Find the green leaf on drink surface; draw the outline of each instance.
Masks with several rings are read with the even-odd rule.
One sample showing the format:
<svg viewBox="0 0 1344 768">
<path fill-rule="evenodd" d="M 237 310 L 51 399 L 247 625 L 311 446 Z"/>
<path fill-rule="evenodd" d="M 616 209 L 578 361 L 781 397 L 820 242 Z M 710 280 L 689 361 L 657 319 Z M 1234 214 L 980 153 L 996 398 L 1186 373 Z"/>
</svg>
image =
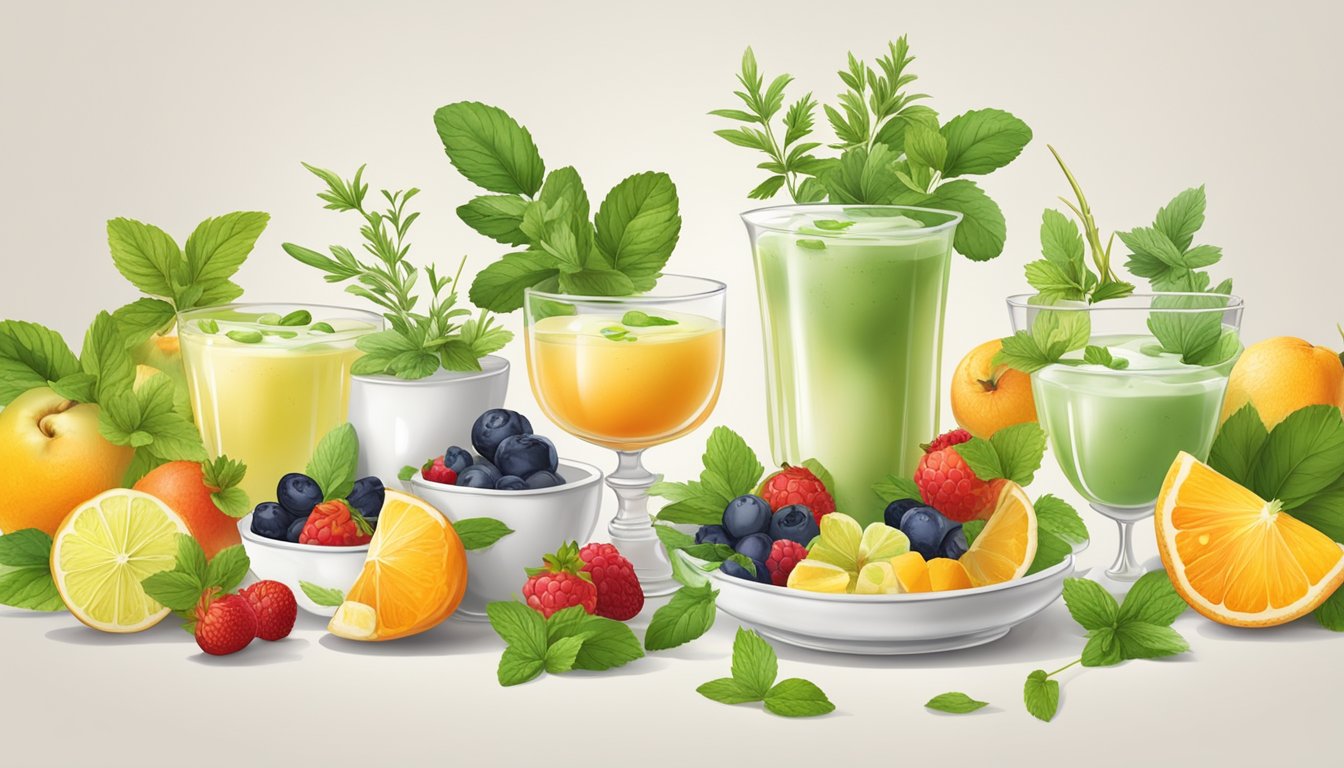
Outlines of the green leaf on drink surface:
<svg viewBox="0 0 1344 768">
<path fill-rule="evenodd" d="M 204 333 L 211 335 L 219 333 L 220 328 L 216 320 L 206 318 L 201 320 L 197 323 L 199 329 Z"/>
<path fill-rule="evenodd" d="M 855 222 L 851 220 L 844 221 L 836 220 L 814 220 L 810 224 L 819 229 L 830 231 L 842 231 L 853 226 Z"/>
<path fill-rule="evenodd" d="M 344 592 L 339 589 L 324 587 L 305 581 L 300 580 L 299 584 L 302 591 L 315 605 L 326 607 L 338 607 L 345 601 Z"/>
<path fill-rule="evenodd" d="M 1107 347 L 1101 346 L 1089 345 L 1084 348 L 1083 363 L 1090 365 L 1099 365 L 1114 370 L 1123 370 L 1129 368 L 1129 360 L 1124 358 L 1115 358 Z"/>
<path fill-rule="evenodd" d="M 251 330 L 232 330 L 225 333 L 225 336 L 235 342 L 243 344 L 256 344 L 262 342 L 264 338 L 262 332 Z"/>
<path fill-rule="evenodd" d="M 54 584 L 50 569 L 50 554 L 53 539 L 47 534 L 39 529 L 23 529 L 7 533 L 0 537 L 0 604 L 23 609 L 46 612 L 62 610 L 66 606 Z"/>
<path fill-rule="evenodd" d="M 462 543 L 465 550 L 470 551 L 484 550 L 515 531 L 499 520 L 485 517 L 477 517 L 459 520 L 452 525 Z M 407 467 L 414 473 L 416 469 Z"/>
<path fill-rule="evenodd" d="M 628 338 L 633 338 L 627 329 L 617 326 L 610 326 L 600 329 L 600 334 L 605 338 L 612 341 L 622 341 Z"/>
<path fill-rule="evenodd" d="M 1059 685 L 1057 681 L 1050 679 L 1045 671 L 1037 669 L 1030 673 L 1024 686 L 1024 702 L 1027 710 L 1033 717 L 1048 722 L 1053 719 L 1058 710 L 1059 700 Z"/>
<path fill-rule="evenodd" d="M 302 326 L 306 326 L 312 323 L 312 317 L 310 311 L 301 309 L 293 311 L 281 318 L 279 324 L 287 327 Z"/>
<path fill-rule="evenodd" d="M 826 245 L 823 240 L 806 238 L 796 240 L 795 245 L 806 250 L 815 250 L 819 251 L 826 250 Z"/>
<path fill-rule="evenodd" d="M 627 312 L 622 316 L 621 324 L 626 326 L 637 327 L 672 326 L 678 324 L 678 321 L 658 316 L 648 314 L 641 311 L 632 310 Z"/>
<path fill-rule="evenodd" d="M 705 583 L 698 586 L 684 586 L 676 592 L 668 603 L 655 611 L 645 635 L 644 648 L 650 651 L 665 650 L 685 644 L 701 637 L 713 626 L 716 616 L 716 599 L 719 592 Z"/>
<path fill-rule="evenodd" d="M 950 714 L 964 714 L 976 711 L 988 705 L 988 702 L 976 700 L 961 692 L 948 692 L 936 696 L 930 699 L 924 706 L 929 709 Z"/>
<path fill-rule="evenodd" d="M 346 498 L 353 490 L 359 447 L 358 439 L 353 426 L 347 423 L 335 428 L 320 440 L 304 472 L 316 482 L 323 493 L 324 502 Z"/>
</svg>

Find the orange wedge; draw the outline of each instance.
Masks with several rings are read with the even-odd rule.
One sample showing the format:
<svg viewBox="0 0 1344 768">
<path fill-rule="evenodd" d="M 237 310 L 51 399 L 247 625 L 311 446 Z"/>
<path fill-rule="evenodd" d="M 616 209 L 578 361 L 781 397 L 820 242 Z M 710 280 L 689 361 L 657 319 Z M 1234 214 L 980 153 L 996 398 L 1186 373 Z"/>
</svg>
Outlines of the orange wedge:
<svg viewBox="0 0 1344 768">
<path fill-rule="evenodd" d="M 1177 592 L 1199 613 L 1222 624 L 1247 627 L 1273 626 L 1292 621 L 1314 610 L 1344 582 L 1344 547 L 1316 529 L 1282 512 L 1280 501 L 1266 501 L 1186 453 L 1182 452 L 1169 470 L 1157 500 L 1155 524 L 1161 558 Z"/>
<path fill-rule="evenodd" d="M 889 561 L 902 591 L 908 593 L 927 592 L 931 591 L 931 586 L 929 569 L 922 555 L 916 551 L 910 551 L 892 558 Z"/>
<path fill-rule="evenodd" d="M 331 633 L 347 639 L 366 641 L 386 641 L 418 634 L 436 626 L 452 614 L 462 600 L 467 582 L 467 567 L 464 547 L 449 521 L 426 501 L 388 489 L 377 530 L 372 538 L 362 572 L 327 627 Z"/>
<path fill-rule="evenodd" d="M 935 558 L 928 561 L 928 568 L 930 584 L 932 591 L 946 591 L 972 588 L 972 584 L 965 568 L 958 560 L 947 558 Z"/>
<path fill-rule="evenodd" d="M 1027 573 L 1036 554 L 1038 541 L 1037 521 L 1031 500 L 1019 485 L 1010 481 L 1004 481 L 993 511 L 986 525 L 960 560 L 973 586 L 979 587 L 1019 578 Z"/>
</svg>

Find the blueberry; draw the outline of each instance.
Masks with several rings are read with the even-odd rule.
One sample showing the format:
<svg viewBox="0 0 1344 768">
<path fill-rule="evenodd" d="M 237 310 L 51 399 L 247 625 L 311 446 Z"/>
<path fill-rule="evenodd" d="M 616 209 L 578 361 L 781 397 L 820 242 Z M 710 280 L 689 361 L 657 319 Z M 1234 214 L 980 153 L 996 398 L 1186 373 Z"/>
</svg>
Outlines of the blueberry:
<svg viewBox="0 0 1344 768">
<path fill-rule="evenodd" d="M 493 409 L 485 412 L 475 421 L 471 431 L 471 441 L 477 452 L 488 459 L 494 461 L 497 448 L 506 438 L 513 436 L 531 434 L 533 429 L 527 418 L 517 412 L 505 409 Z"/>
<path fill-rule="evenodd" d="M 744 495 L 731 500 L 723 512 L 723 526 L 733 538 L 740 539 L 751 534 L 767 532 L 770 526 L 772 511 L 768 503 L 762 498 L 752 495 Z"/>
<path fill-rule="evenodd" d="M 528 489 L 528 485 L 521 477 L 514 475 L 504 475 L 497 480 L 494 487 L 498 490 L 515 491 Z"/>
<path fill-rule="evenodd" d="M 790 505 L 783 507 L 774 514 L 770 522 L 769 535 L 776 540 L 783 539 L 790 540 L 806 547 L 820 534 L 819 526 L 811 509 L 803 505 Z"/>
<path fill-rule="evenodd" d="M 700 544 L 705 543 L 720 544 L 730 546 L 734 546 L 735 542 L 722 525 L 706 525 L 700 527 L 697 531 L 695 537 L 695 543 Z"/>
<path fill-rule="evenodd" d="M 290 542 L 295 543 L 299 542 L 300 536 L 307 521 L 307 515 L 296 519 L 290 524 L 286 533 L 285 539 Z"/>
<path fill-rule="evenodd" d="M 920 553 L 926 560 L 938 557 L 945 539 L 952 533 L 961 529 L 961 525 L 950 520 L 931 507 L 921 506 L 907 510 L 901 520 L 900 529 L 909 538 L 911 549 Z"/>
<path fill-rule="evenodd" d="M 961 525 L 957 525 L 955 529 L 948 533 L 942 541 L 939 552 L 939 556 L 952 559 L 958 559 L 967 551 L 968 546 L 965 534 Z"/>
<path fill-rule="evenodd" d="M 773 542 L 769 534 L 763 533 L 755 533 L 740 539 L 734 547 L 737 552 L 757 561 L 764 561 L 768 559 Z"/>
<path fill-rule="evenodd" d="M 285 540 L 288 529 L 293 520 L 293 516 L 276 502 L 264 502 L 256 506 L 251 523 L 251 531 L 256 534 L 273 540 Z"/>
<path fill-rule="evenodd" d="M 508 475 L 527 476 L 540 471 L 555 472 L 559 464 L 556 448 L 550 440 L 544 437 L 529 434 L 508 437 L 499 444 L 495 456 L 495 464 L 501 473 Z"/>
<path fill-rule="evenodd" d="M 543 470 L 527 476 L 525 482 L 528 489 L 541 489 L 560 486 L 565 484 L 564 479 L 554 472 Z"/>
<path fill-rule="evenodd" d="M 289 473 L 282 477 L 277 487 L 277 502 L 292 514 L 305 516 L 311 512 L 313 508 L 323 501 L 323 492 L 316 482 L 312 478 L 300 473 Z"/>
<path fill-rule="evenodd" d="M 374 475 L 356 480 L 353 490 L 346 498 L 351 507 L 367 518 L 377 516 L 381 511 L 385 498 L 385 489 L 381 480 Z"/>
<path fill-rule="evenodd" d="M 887 526 L 899 529 L 901 526 L 901 521 L 906 511 L 912 508 L 926 506 L 922 500 L 908 498 L 891 501 L 887 506 L 884 515 L 884 521 Z"/>
<path fill-rule="evenodd" d="M 473 460 L 472 466 L 482 466 L 497 472 L 498 470 L 497 466 L 489 460 L 481 456 L 475 456 Z"/>
<path fill-rule="evenodd" d="M 758 560 L 753 561 L 756 573 L 753 575 L 736 562 L 730 560 L 722 563 L 721 570 L 725 574 L 750 581 L 766 584 L 772 583 L 767 568 L 764 562 Z"/>
<path fill-rule="evenodd" d="M 460 447 L 455 445 L 449 447 L 444 454 L 445 465 L 459 474 L 465 469 L 473 464 L 473 457 L 471 453 Z"/>
<path fill-rule="evenodd" d="M 464 470 L 457 478 L 456 485 L 460 487 L 481 488 L 493 489 L 501 477 L 499 471 L 492 466 L 475 465 Z"/>
</svg>

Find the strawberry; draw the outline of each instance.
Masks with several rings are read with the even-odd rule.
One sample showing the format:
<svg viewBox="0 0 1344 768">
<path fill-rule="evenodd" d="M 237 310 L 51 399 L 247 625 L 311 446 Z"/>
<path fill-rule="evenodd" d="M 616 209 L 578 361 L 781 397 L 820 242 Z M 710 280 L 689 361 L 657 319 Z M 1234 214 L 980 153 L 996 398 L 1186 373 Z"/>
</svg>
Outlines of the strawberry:
<svg viewBox="0 0 1344 768">
<path fill-rule="evenodd" d="M 962 522 L 987 516 L 992 510 L 998 484 L 979 479 L 956 450 L 955 446 L 970 440 L 972 436 L 964 430 L 955 430 L 939 437 L 927 446 L 926 453 L 921 459 L 915 473 L 914 480 L 920 491 L 924 502 L 951 520 Z"/>
<path fill-rule="evenodd" d="M 642 610 L 645 597 L 631 562 L 621 554 L 614 545 L 606 543 L 589 543 L 580 550 L 579 557 L 584 563 L 580 571 L 589 574 L 596 588 L 597 598 L 595 610 L 590 612 L 600 616 L 620 621 L 630 620 Z"/>
<path fill-rule="evenodd" d="M 318 504 L 310 513 L 299 537 L 299 543 L 321 546 L 352 546 L 366 544 L 372 539 L 372 528 L 362 515 L 353 512 L 347 503 L 341 500 L 334 500 Z"/>
<path fill-rule="evenodd" d="M 575 605 L 581 605 L 588 614 L 595 613 L 598 597 L 597 588 L 589 574 L 583 571 L 584 562 L 580 559 L 577 541 L 562 546 L 556 553 L 544 555 L 544 567 L 527 569 L 528 579 L 523 588 L 523 594 L 526 604 L 548 618 L 556 612 Z"/>
<path fill-rule="evenodd" d="M 213 655 L 228 655 L 244 649 L 257 636 L 257 617 L 247 599 L 235 593 L 216 598 L 213 590 L 205 593 L 196 607 L 194 636 L 198 645 L 205 653 Z"/>
<path fill-rule="evenodd" d="M 771 579 L 771 583 L 777 586 L 786 586 L 790 574 L 796 565 L 808 555 L 807 549 L 803 545 L 788 539 L 779 539 L 773 543 L 766 562 L 766 567 Z"/>
<path fill-rule="evenodd" d="M 287 637 L 292 630 L 297 616 L 297 604 L 293 592 L 283 583 L 264 579 L 242 590 L 238 593 L 247 600 L 257 617 L 257 629 L 256 636 L 267 641 L 275 641 Z"/>
<path fill-rule="evenodd" d="M 422 467 L 421 472 L 422 478 L 428 481 L 449 485 L 455 485 L 457 480 L 457 472 L 452 468 L 445 465 L 445 456 L 438 456 L 431 461 L 427 461 Z"/>
<path fill-rule="evenodd" d="M 819 525 L 822 517 L 836 510 L 834 498 L 819 478 L 806 467 L 784 464 L 782 469 L 767 479 L 763 485 L 759 495 L 766 500 L 772 510 L 777 512 L 784 507 L 796 504 L 805 506 L 811 509 Z"/>
</svg>

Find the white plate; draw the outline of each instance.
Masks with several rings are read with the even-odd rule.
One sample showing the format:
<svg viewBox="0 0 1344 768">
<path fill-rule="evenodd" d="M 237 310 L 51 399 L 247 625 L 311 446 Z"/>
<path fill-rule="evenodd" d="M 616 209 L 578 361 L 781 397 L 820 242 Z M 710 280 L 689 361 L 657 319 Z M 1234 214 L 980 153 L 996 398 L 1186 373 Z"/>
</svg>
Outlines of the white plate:
<svg viewBox="0 0 1344 768">
<path fill-rule="evenodd" d="M 972 647 L 1002 638 L 1012 628 L 1042 611 L 1062 595 L 1063 581 L 1075 571 L 1072 555 L 1063 562 L 1030 576 L 996 585 L 956 591 L 883 595 L 840 595 L 816 593 L 761 584 L 713 571 L 705 574 L 719 591 L 718 608 L 769 638 L 810 650 L 869 655 L 892 655 L 940 652 Z"/>
</svg>

